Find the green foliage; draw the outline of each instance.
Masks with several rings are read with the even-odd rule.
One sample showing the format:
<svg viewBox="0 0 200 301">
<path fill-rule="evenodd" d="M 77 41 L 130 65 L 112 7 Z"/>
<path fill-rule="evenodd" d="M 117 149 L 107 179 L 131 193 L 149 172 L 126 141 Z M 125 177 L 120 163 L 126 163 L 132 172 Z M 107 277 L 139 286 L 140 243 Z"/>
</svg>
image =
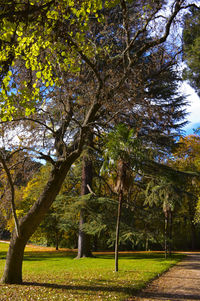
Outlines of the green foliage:
<svg viewBox="0 0 200 301">
<path fill-rule="evenodd" d="M 187 16 L 185 20 L 184 31 L 183 31 L 184 53 L 184 58 L 186 62 L 188 68 L 184 70 L 184 74 L 185 78 L 189 80 L 192 86 L 197 92 L 200 96 L 200 41 L 200 34 L 199 30 L 200 24 L 200 14 L 199 10 L 197 10 L 193 9 Z"/>
<path fill-rule="evenodd" d="M 106 169 L 105 170 L 113 165 L 117 166 L 116 165 L 119 160 L 123 160 L 123 161 L 132 163 L 132 165 L 136 164 L 138 157 L 141 161 L 142 153 L 139 147 L 141 147 L 139 139 L 138 139 L 134 129 L 132 128 L 133 129 L 128 128 L 125 124 L 119 124 L 118 126 L 105 137 L 105 145 L 104 156 L 105 158 L 102 170 Z"/>
<path fill-rule="evenodd" d="M 79 215 L 81 210 L 84 209 L 84 211 L 87 216 L 87 222 L 84 223 L 83 228 L 84 232 L 93 236 L 97 235 L 98 239 L 106 234 L 106 237 L 109 237 L 114 230 L 115 222 L 115 215 L 112 215 L 112 212 L 117 210 L 117 201 L 103 197 L 99 197 L 92 194 L 88 194 L 80 197 L 73 198 L 73 201 L 68 203 L 64 210 L 62 215 L 60 216 L 59 225 L 60 229 L 65 231 L 74 230 L 78 233 L 79 223 Z M 66 197 L 66 198 L 70 198 L 70 195 Z"/>
<path fill-rule="evenodd" d="M 200 199 L 199 197 L 196 205 L 196 209 L 194 219 L 194 223 L 199 225 L 200 223 Z"/>
<path fill-rule="evenodd" d="M 181 183 L 180 189 L 182 190 L 182 198 L 180 203 L 176 209 L 173 219 L 174 223 L 174 239 L 178 249 L 181 244 L 181 248 L 195 248 L 199 247 L 199 242 L 197 238 L 195 238 L 199 236 L 199 226 L 193 222 L 195 221 L 198 223 L 199 208 L 198 201 L 200 193 L 200 184 L 198 174 L 200 170 L 199 160 L 200 156 L 200 140 L 198 135 L 190 135 L 181 138 L 179 142 L 179 146 L 173 154 L 173 155 L 169 161 L 169 164 L 175 168 L 180 170 L 194 172 L 196 173 L 196 175 L 182 178 L 185 180 Z M 180 233 L 186 233 L 184 240 L 180 234 Z M 179 231 L 176 230 L 178 227 Z"/>
<path fill-rule="evenodd" d="M 180 200 L 182 196 L 181 192 L 178 188 L 175 183 L 165 180 L 167 179 L 161 178 L 156 178 L 158 179 L 153 179 L 147 184 L 146 193 L 146 198 L 144 203 L 145 205 L 150 204 L 148 205 L 153 206 L 154 204 L 162 206 L 164 211 L 168 209 L 172 210 L 170 211 L 174 211 L 175 205 L 176 203 L 180 202 Z"/>
<path fill-rule="evenodd" d="M 21 187 L 21 192 L 17 200 L 16 200 L 18 204 L 18 208 L 21 212 L 21 216 L 23 216 L 28 212 L 30 208 L 37 199 L 38 198 L 48 179 L 51 168 L 50 164 L 45 166 L 42 166 L 40 169 L 27 184 L 25 187 Z"/>
<path fill-rule="evenodd" d="M 10 120 L 15 116 L 22 114 L 28 116 L 34 112 L 35 107 L 41 100 L 41 91 L 46 87 L 60 86 L 60 74 L 55 71 L 58 64 L 61 72 L 70 72 L 75 74 L 79 73 L 81 63 L 78 50 L 89 57 L 93 56 L 94 52 L 89 41 L 85 37 L 85 32 L 88 27 L 89 17 L 94 16 L 99 23 L 102 19 L 101 12 L 102 6 L 102 1 L 97 0 L 93 1 L 81 1 L 77 2 L 69 0 L 59 1 L 59 5 L 55 4 L 54 1 L 42 1 L 35 0 L 28 3 L 30 7 L 26 11 L 26 6 L 22 3 L 18 3 L 11 6 L 8 4 L 1 5 L 1 13 L 6 16 L 1 19 L 0 27 L 1 39 L 0 63 L 0 72 L 2 80 L 0 83 L 0 101 L 1 117 L 3 121 Z M 30 90 L 30 83 L 26 79 L 19 84 L 15 81 L 16 70 L 19 65 L 19 60 L 25 71 L 31 73 L 32 78 Z M 65 44 L 55 37 L 55 29 L 60 26 L 66 26 L 66 31 Z M 24 112 L 17 111 L 16 96 L 24 108 Z M 24 11 L 25 19 L 17 20 L 17 16 Z M 41 14 L 37 14 L 37 10 L 41 12 Z M 73 40 L 73 46 L 69 41 Z M 31 15 L 30 11 L 36 12 Z M 10 19 L 11 14 L 14 18 Z"/>
</svg>

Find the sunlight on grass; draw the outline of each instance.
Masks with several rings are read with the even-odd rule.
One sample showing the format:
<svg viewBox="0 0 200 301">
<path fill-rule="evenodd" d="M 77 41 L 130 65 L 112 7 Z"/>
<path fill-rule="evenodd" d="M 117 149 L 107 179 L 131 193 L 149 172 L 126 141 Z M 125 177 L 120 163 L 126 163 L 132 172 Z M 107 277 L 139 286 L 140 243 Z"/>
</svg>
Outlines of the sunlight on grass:
<svg viewBox="0 0 200 301">
<path fill-rule="evenodd" d="M 109 300 L 124 300 L 133 295 L 147 283 L 151 279 L 163 272 L 182 258 L 182 255 L 174 255 L 171 260 L 165 260 L 163 254 L 155 253 L 134 253 L 120 254 L 119 261 L 119 273 L 114 273 L 114 259 L 112 254 L 97 254 L 95 258 L 74 259 L 76 253 L 65 251 L 45 251 L 45 248 L 27 247 L 25 254 L 23 268 L 23 275 L 24 285 L 0 285 L 0 301 L 17 300 L 30 300 L 34 301 L 39 300 Z M 5 262 L 5 258 L 8 245 L 0 243 L 0 271 L 2 275 Z"/>
</svg>

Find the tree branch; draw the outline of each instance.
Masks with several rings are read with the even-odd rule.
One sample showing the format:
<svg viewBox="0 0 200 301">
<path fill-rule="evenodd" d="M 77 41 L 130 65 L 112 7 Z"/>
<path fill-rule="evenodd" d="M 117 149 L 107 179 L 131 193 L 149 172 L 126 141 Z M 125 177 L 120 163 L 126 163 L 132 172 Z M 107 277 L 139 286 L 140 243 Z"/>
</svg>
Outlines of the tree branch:
<svg viewBox="0 0 200 301">
<path fill-rule="evenodd" d="M 18 219 L 16 214 L 15 199 L 15 192 L 14 185 L 12 179 L 11 174 L 5 160 L 3 155 L 1 151 L 0 152 L 0 162 L 1 162 L 6 173 L 7 177 L 11 192 L 11 205 L 13 217 L 14 219 L 16 232 L 18 237 L 20 236 L 20 232 Z"/>
<path fill-rule="evenodd" d="M 178 5 L 175 5 L 175 8 L 170 17 L 169 17 L 165 27 L 165 31 L 163 35 L 159 38 L 155 40 L 149 42 L 145 42 L 145 43 L 134 55 L 126 70 L 126 71 L 121 79 L 115 87 L 111 89 L 109 93 L 109 97 L 112 97 L 115 91 L 119 89 L 125 81 L 130 70 L 136 61 L 148 50 L 152 48 L 165 42 L 170 34 L 170 30 L 172 23 L 180 11 L 181 10 L 185 8 Z M 124 55 L 124 52 L 127 52 L 133 45 L 135 41 L 140 34 L 145 31 L 149 23 L 152 19 L 155 14 L 155 12 L 147 19 L 146 23 L 142 29 L 137 31 L 136 35 L 134 37 L 130 42 L 129 46 L 124 50 L 120 56 L 120 57 Z M 176 0 L 176 3 L 178 4 L 179 0 Z M 158 12 L 159 11 L 159 7 L 158 6 L 157 11 Z"/>
<path fill-rule="evenodd" d="M 67 37 L 69 44 L 73 45 L 75 49 L 79 54 L 81 57 L 87 64 L 92 70 L 94 73 L 98 81 L 100 86 L 102 86 L 102 80 L 99 73 L 96 68 L 95 65 L 96 64 L 93 64 L 89 58 L 84 54 L 82 50 L 80 50 L 77 44 L 68 33 L 67 36 Z"/>
</svg>

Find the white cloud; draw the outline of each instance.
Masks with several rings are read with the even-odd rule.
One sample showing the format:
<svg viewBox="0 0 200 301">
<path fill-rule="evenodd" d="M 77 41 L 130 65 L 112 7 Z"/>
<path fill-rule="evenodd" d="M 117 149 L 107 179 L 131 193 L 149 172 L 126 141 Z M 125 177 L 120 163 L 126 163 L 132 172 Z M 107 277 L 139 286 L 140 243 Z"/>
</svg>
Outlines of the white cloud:
<svg viewBox="0 0 200 301">
<path fill-rule="evenodd" d="M 186 131 L 190 129 L 195 128 L 197 124 L 200 124 L 200 99 L 191 86 L 186 82 L 184 82 L 181 87 L 181 93 L 182 91 L 184 95 L 187 95 L 187 97 L 189 104 L 187 108 L 188 116 L 187 115 L 187 120 L 189 121 L 188 125 L 183 129 L 186 130 Z"/>
</svg>

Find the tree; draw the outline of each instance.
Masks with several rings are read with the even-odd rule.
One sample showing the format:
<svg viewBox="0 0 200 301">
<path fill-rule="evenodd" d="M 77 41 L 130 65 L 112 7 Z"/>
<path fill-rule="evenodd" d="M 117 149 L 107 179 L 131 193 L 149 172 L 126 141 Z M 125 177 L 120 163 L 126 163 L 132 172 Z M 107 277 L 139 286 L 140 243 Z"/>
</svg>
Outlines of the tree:
<svg viewBox="0 0 200 301">
<path fill-rule="evenodd" d="M 181 170 L 199 173 L 200 168 L 199 164 L 200 146 L 200 140 L 198 135 L 189 135 L 180 139 L 179 144 L 179 148 L 174 152 L 172 157 L 169 161 L 170 165 Z M 191 248 L 195 250 L 197 228 L 194 223 L 195 214 L 199 192 L 199 177 L 188 177 L 190 178 L 185 178 L 183 186 L 184 195 L 182 200 L 185 211 L 183 212 L 185 219 L 185 224 L 188 223 L 188 231 L 190 234 L 191 240 Z"/>
<path fill-rule="evenodd" d="M 27 185 L 19 187 L 17 192 L 18 192 L 15 199 L 16 207 L 17 214 L 19 218 L 27 214 L 27 213 L 34 203 L 39 196 L 44 187 L 50 173 L 51 167 L 48 163 L 47 165 L 41 166 L 41 168 L 35 172 L 31 179 L 28 181 Z M 30 239 L 32 241 L 42 243 L 46 241 L 48 246 L 50 242 L 56 246 L 56 249 L 58 249 L 59 238 L 61 235 L 58 228 L 58 223 L 56 215 L 56 208 L 54 208 L 56 204 L 53 205 L 44 220 L 34 234 Z M 13 224 L 11 218 L 8 222 L 9 226 L 9 230 L 12 231 L 13 229 Z"/>
<path fill-rule="evenodd" d="M 7 164 L 6 160 L 5 151 L 4 154 L 1 150 L 0 155 L 0 161 L 6 174 L 8 183 L 10 187 L 10 191 L 11 197 L 10 195 L 11 202 L 10 200 L 12 213 L 14 220 L 15 226 L 15 230 L 18 237 L 19 237 L 20 233 L 19 227 L 19 223 L 16 212 L 15 197 L 14 181 L 13 181 L 10 170 Z"/>
<path fill-rule="evenodd" d="M 167 258 L 167 253 L 169 250 L 169 255 L 171 255 L 171 251 L 172 231 L 172 214 L 174 210 L 175 206 L 180 200 L 182 196 L 182 192 L 178 186 L 178 183 L 173 183 L 170 179 L 156 177 L 150 181 L 147 186 L 145 204 L 150 204 L 151 207 L 154 204 L 158 204 L 162 206 L 162 210 L 163 210 L 165 220 L 164 227 L 164 242 L 165 258 Z M 178 182 L 178 178 L 177 181 Z"/>
<path fill-rule="evenodd" d="M 84 208 L 83 207 L 80 211 L 79 227 L 78 242 L 78 253 L 77 258 L 88 257 L 92 257 L 91 246 L 90 240 L 90 236 L 86 233 L 85 232 L 83 228 L 85 223 L 87 222 L 87 214 Z M 93 167 L 91 155 L 91 149 L 88 149 L 85 153 L 82 159 L 82 175 L 81 192 L 81 196 L 87 195 L 87 194 L 91 193 L 92 186 L 93 172 Z M 90 139 L 89 147 L 93 146 L 92 145 L 92 136 L 88 139 Z"/>
<path fill-rule="evenodd" d="M 14 221 L 15 228 L 19 236 L 19 228 L 17 215 L 16 211 L 17 201 L 17 196 L 16 196 L 19 192 L 19 187 L 25 185 L 32 175 L 38 168 L 40 164 L 29 160 L 26 156 L 26 152 L 14 151 L 7 151 L 4 149 L 0 149 L 0 167 L 1 175 L 0 173 L 1 191 L 1 210 L 0 208 L 2 214 L 7 220 L 12 217 Z M 16 187 L 18 188 L 16 192 Z"/>
<path fill-rule="evenodd" d="M 119 241 L 120 223 L 122 207 L 124 199 L 124 194 L 127 189 L 131 184 L 130 177 L 135 167 L 140 160 L 141 162 L 141 149 L 139 149 L 139 143 L 138 139 L 134 139 L 134 134 L 133 130 L 129 130 L 125 125 L 122 124 L 117 127 L 115 131 L 110 132 L 107 138 L 107 142 L 105 148 L 105 160 L 103 166 L 104 171 L 108 167 L 112 173 L 114 166 L 117 174 L 115 186 L 114 188 L 118 195 L 118 207 L 116 223 L 115 253 L 115 272 L 118 272 L 118 253 Z"/>
<path fill-rule="evenodd" d="M 1 16 L 1 33 L 3 33 L 1 53 L 1 60 L 6 67 L 1 70 L 2 77 L 1 86 L 1 115 L 5 141 L 12 135 L 11 127 L 20 139 L 19 145 L 27 149 L 30 154 L 37 153 L 39 157 L 52 163 L 52 170 L 41 195 L 28 212 L 19 222 L 20 237 L 13 230 L 2 281 L 6 283 L 22 283 L 22 265 L 24 248 L 28 240 L 41 222 L 59 192 L 67 174 L 71 166 L 80 155 L 90 133 L 95 128 L 102 128 L 112 119 L 120 114 L 130 116 L 130 108 L 137 107 L 139 101 L 144 99 L 140 92 L 140 64 L 141 58 L 153 51 L 167 40 L 173 23 L 179 12 L 191 6 L 173 0 L 171 13 L 164 19 L 162 31 L 156 22 L 165 5 L 164 1 L 139 3 L 122 1 L 77 1 L 61 0 L 58 5 L 53 1 L 44 2 L 44 14 L 35 13 L 41 5 L 40 1 L 30 1 L 28 7 L 30 20 L 19 19 L 24 8 L 24 3 L 18 6 L 20 11 L 15 9 L 14 18 L 9 18 L 7 12 L 8 6 L 1 4 L 1 10 L 6 13 Z M 7 144 L 12 148 L 13 139 Z M 109 17 L 112 13 L 112 24 Z M 148 77 L 144 80 L 147 84 Z M 153 31 L 147 31 L 151 27 Z M 6 137 L 8 130 L 10 135 Z"/>
<path fill-rule="evenodd" d="M 200 36 L 199 32 L 200 20 L 200 9 L 194 8 L 190 9 L 190 13 L 187 14 L 185 18 L 183 34 L 183 35 L 184 57 L 183 57 L 187 65 L 187 67 L 184 71 L 185 78 L 189 80 L 191 85 L 196 91 L 200 96 L 200 84 L 199 86 L 200 78 Z"/>
</svg>

